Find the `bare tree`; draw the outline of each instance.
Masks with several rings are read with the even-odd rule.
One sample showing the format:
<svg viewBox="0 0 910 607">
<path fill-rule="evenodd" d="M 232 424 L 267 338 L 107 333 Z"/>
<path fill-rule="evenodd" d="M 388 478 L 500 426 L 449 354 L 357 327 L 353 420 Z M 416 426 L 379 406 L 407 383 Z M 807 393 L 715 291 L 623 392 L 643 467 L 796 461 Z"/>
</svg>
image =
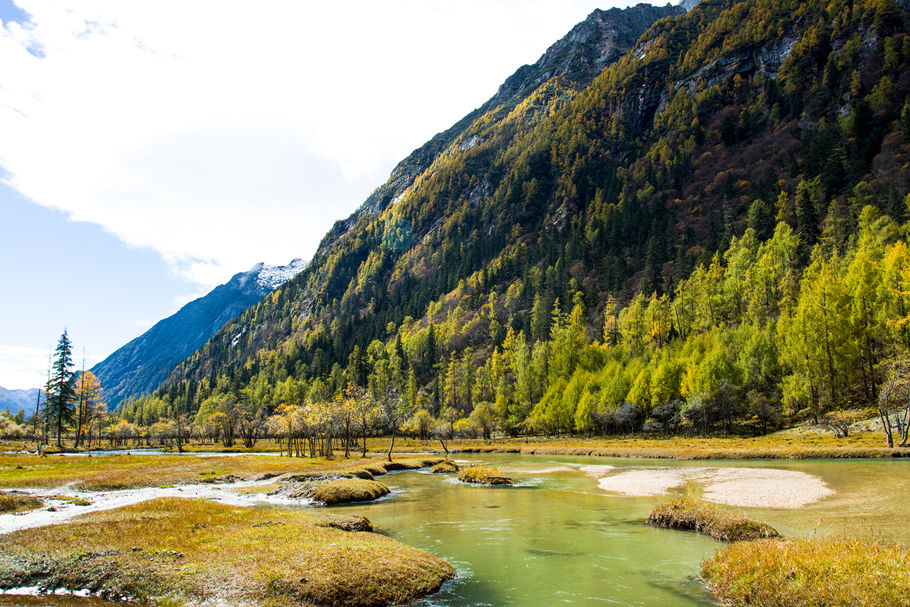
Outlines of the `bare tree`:
<svg viewBox="0 0 910 607">
<path fill-rule="evenodd" d="M 367 438 L 379 413 L 377 405 L 368 392 L 358 386 L 350 389 L 350 396 L 353 400 L 353 415 L 362 439 L 362 457 L 366 457 L 367 445 Z"/>
<path fill-rule="evenodd" d="M 431 430 L 433 437 L 437 439 L 440 443 L 445 452 L 447 458 L 449 454 L 448 442 L 453 437 L 454 433 L 453 424 L 444 419 L 436 419 Z"/>
<path fill-rule="evenodd" d="M 383 396 L 379 404 L 383 419 L 391 433 L 391 439 L 387 457 L 388 461 L 392 461 L 392 453 L 397 435 L 401 427 L 407 419 L 411 416 L 414 407 L 404 399 L 401 398 L 397 391 L 393 388 L 389 388 Z"/>
<path fill-rule="evenodd" d="M 910 356 L 903 355 L 891 361 L 889 377 L 879 395 L 878 406 L 881 421 L 889 447 L 894 447 L 894 431 L 897 431 L 900 447 L 907 446 L 910 433 Z M 890 417 L 893 411 L 894 417 Z"/>
<path fill-rule="evenodd" d="M 264 409 L 247 401 L 240 403 L 236 409 L 237 413 L 237 428 L 240 435 L 246 448 L 252 449 L 256 443 L 262 436 L 266 424 Z"/>
</svg>

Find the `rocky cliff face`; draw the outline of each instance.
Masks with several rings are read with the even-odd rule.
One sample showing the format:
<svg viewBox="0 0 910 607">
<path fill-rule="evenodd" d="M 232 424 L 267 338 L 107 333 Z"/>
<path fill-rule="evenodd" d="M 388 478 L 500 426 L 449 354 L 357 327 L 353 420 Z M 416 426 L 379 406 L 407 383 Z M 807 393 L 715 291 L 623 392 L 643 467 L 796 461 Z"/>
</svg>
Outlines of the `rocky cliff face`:
<svg viewBox="0 0 910 607">
<path fill-rule="evenodd" d="M 801 184 L 819 183 L 818 201 L 847 200 L 861 180 L 877 194 L 871 198 L 903 210 L 907 137 L 900 116 L 907 103 L 906 60 L 897 50 L 910 16 L 894 12 L 892 3 L 859 2 L 860 9 L 814 0 L 755 0 L 748 3 L 704 0 L 687 13 L 680 7 L 595 12 L 532 65 L 520 68 L 489 102 L 410 155 L 350 220 L 336 224 L 305 273 L 230 324 L 176 369 L 158 393 L 184 399 L 190 412 L 213 377 L 224 376 L 245 385 L 272 386 L 288 377 L 317 392 L 339 389 L 351 378 L 360 383 L 393 352 L 405 378 L 411 370 L 418 388 L 438 400 L 454 359 L 485 365 L 509 329 L 533 342 L 546 339 L 548 310 L 568 311 L 581 296 L 589 335 L 601 334 L 605 298 L 668 291 L 721 250 L 754 219 L 747 212 L 757 199 L 773 209 L 778 200 L 793 200 Z M 825 208 L 804 208 L 806 242 L 817 236 Z M 881 69 L 889 47 L 892 75 Z M 636 39 L 633 33 L 650 23 L 648 33 Z M 677 16 L 654 23 L 664 10 Z M 629 49 L 617 62 L 611 57 L 621 48 Z M 841 25 L 832 31 L 832 13 Z"/>
<path fill-rule="evenodd" d="M 230 281 L 213 289 L 210 293 L 185 305 L 173 315 L 159 322 L 146 332 L 119 349 L 91 369 L 101 382 L 109 408 L 114 409 L 128 397 L 153 390 L 167 375 L 172 368 L 211 338 L 216 332 L 246 309 L 289 280 L 305 268 L 307 262 L 297 259 L 286 266 L 269 266 L 259 263 L 248 271 L 236 274 Z"/>
<path fill-rule="evenodd" d="M 625 9 L 595 10 L 582 22 L 577 25 L 563 38 L 551 46 L 534 64 L 522 66 L 505 81 L 494 96 L 449 129 L 435 136 L 396 166 L 387 182 L 375 190 L 355 213 L 347 219 L 336 223 L 321 244 L 320 249 L 329 247 L 333 241 L 350 230 L 360 218 L 380 213 L 414 184 L 415 179 L 430 167 L 443 151 L 453 144 L 477 118 L 499 106 L 514 107 L 539 88 L 541 84 L 554 77 L 566 78 L 581 88 L 587 85 L 609 65 L 633 48 L 640 37 L 658 20 L 686 12 L 683 7 L 670 5 L 659 7 L 644 3 Z"/>
<path fill-rule="evenodd" d="M 648 4 L 640 4 L 623 10 L 615 8 L 606 11 L 598 9 L 577 25 L 562 39 L 552 45 L 535 64 L 523 66 L 507 79 L 491 102 L 501 102 L 512 98 L 519 99 L 529 94 L 555 75 L 565 77 L 584 85 L 602 72 L 604 68 L 632 49 L 642 34 L 658 20 L 685 12 L 682 7 L 669 5 L 659 7 Z"/>
</svg>

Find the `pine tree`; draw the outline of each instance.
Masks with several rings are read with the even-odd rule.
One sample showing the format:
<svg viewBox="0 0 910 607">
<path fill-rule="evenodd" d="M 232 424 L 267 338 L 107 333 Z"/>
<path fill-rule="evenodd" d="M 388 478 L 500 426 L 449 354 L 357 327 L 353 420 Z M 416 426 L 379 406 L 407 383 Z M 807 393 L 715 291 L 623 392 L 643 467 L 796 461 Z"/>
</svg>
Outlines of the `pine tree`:
<svg viewBox="0 0 910 607">
<path fill-rule="evenodd" d="M 76 398 L 75 383 L 75 374 L 73 370 L 72 351 L 72 344 L 65 329 L 55 349 L 55 358 L 53 362 L 45 413 L 51 424 L 56 426 L 57 436 L 57 446 L 62 447 L 62 432 L 75 421 L 75 412 L 74 403 Z"/>
</svg>

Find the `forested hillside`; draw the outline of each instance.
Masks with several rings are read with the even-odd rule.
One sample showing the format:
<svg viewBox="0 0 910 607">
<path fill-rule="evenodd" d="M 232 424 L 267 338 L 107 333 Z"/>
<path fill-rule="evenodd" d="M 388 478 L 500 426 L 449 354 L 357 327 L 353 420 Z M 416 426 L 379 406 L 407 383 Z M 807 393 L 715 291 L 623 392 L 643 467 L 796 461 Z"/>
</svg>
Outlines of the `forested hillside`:
<svg viewBox="0 0 910 607">
<path fill-rule="evenodd" d="M 890 359 L 908 349 L 910 254 L 906 242 L 910 180 L 910 48 L 908 3 L 889 1 L 704 0 L 685 15 L 676 8 L 597 12 L 533 66 L 520 69 L 490 102 L 407 158 L 355 215 L 329 232 L 307 270 L 243 314 L 177 368 L 155 394 L 130 401 L 121 412 L 141 425 L 181 413 L 270 414 L 283 405 L 329 401 L 349 386 L 362 386 L 379 400 L 394 391 L 425 418 L 440 417 L 464 432 L 612 432 L 648 427 L 656 431 L 769 430 L 784 422 L 874 403 Z M 614 57 L 600 47 L 620 23 L 627 34 L 640 25 L 642 37 L 626 44 L 618 34 L 609 39 Z"/>
</svg>

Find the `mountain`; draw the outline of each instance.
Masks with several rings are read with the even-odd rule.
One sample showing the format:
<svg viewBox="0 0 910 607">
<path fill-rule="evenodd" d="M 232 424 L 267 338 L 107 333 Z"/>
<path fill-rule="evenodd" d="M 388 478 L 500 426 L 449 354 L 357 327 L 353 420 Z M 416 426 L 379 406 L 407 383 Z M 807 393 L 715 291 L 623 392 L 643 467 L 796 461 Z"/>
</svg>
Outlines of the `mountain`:
<svg viewBox="0 0 910 607">
<path fill-rule="evenodd" d="M 117 350 L 90 370 L 101 380 L 107 405 L 113 410 L 127 397 L 153 390 L 179 362 L 210 339 L 225 324 L 296 275 L 306 267 L 306 262 L 296 258 L 287 266 L 268 266 L 262 263 L 257 264 L 248 271 L 236 274 L 226 283 L 215 288 L 206 295 L 187 304 L 171 316 L 160 321 L 144 333 Z"/>
<path fill-rule="evenodd" d="M 305 271 L 232 321 L 174 369 L 152 398 L 140 401 L 123 414 L 145 424 L 176 409 L 192 412 L 212 396 L 231 395 L 270 409 L 287 402 L 328 399 L 351 382 L 381 396 L 393 387 L 415 405 L 465 418 L 485 410 L 511 431 L 534 426 L 535 413 L 564 402 L 568 411 L 553 428 L 565 432 L 585 427 L 572 416 L 579 401 L 599 416 L 633 402 L 647 416 L 656 405 L 752 402 L 799 412 L 868 402 L 884 376 L 883 357 L 895 343 L 889 327 L 906 326 L 905 320 L 875 316 L 883 334 L 817 355 L 804 349 L 831 338 L 831 331 L 793 345 L 796 302 L 816 291 L 798 289 L 826 275 L 816 264 L 841 268 L 856 250 L 858 232 L 871 230 L 875 212 L 895 224 L 905 221 L 910 180 L 910 51 L 908 1 L 703 0 L 693 6 L 595 11 L 533 64 L 516 70 L 491 100 L 411 154 L 351 217 L 334 225 Z M 758 277 L 727 283 L 723 275 L 751 271 L 758 258 L 774 266 L 761 275 L 781 278 L 750 308 L 743 288 Z M 607 401 L 599 374 L 614 362 L 623 369 Z M 761 375 L 741 359 L 745 346 L 765 353 Z M 890 243 L 902 232 L 895 226 L 869 242 Z M 805 303 L 805 323 L 816 323 L 818 305 Z M 867 320 L 846 319 L 838 328 L 870 327 Z M 847 293 L 832 315 L 869 305 L 847 304 Z M 815 360 L 827 361 L 824 373 L 805 370 Z M 778 249 L 760 258 L 769 241 Z"/>
<path fill-rule="evenodd" d="M 37 389 L 22 389 L 10 390 L 0 387 L 0 408 L 15 414 L 21 409 L 30 414 L 35 408 L 39 390 Z"/>
</svg>

